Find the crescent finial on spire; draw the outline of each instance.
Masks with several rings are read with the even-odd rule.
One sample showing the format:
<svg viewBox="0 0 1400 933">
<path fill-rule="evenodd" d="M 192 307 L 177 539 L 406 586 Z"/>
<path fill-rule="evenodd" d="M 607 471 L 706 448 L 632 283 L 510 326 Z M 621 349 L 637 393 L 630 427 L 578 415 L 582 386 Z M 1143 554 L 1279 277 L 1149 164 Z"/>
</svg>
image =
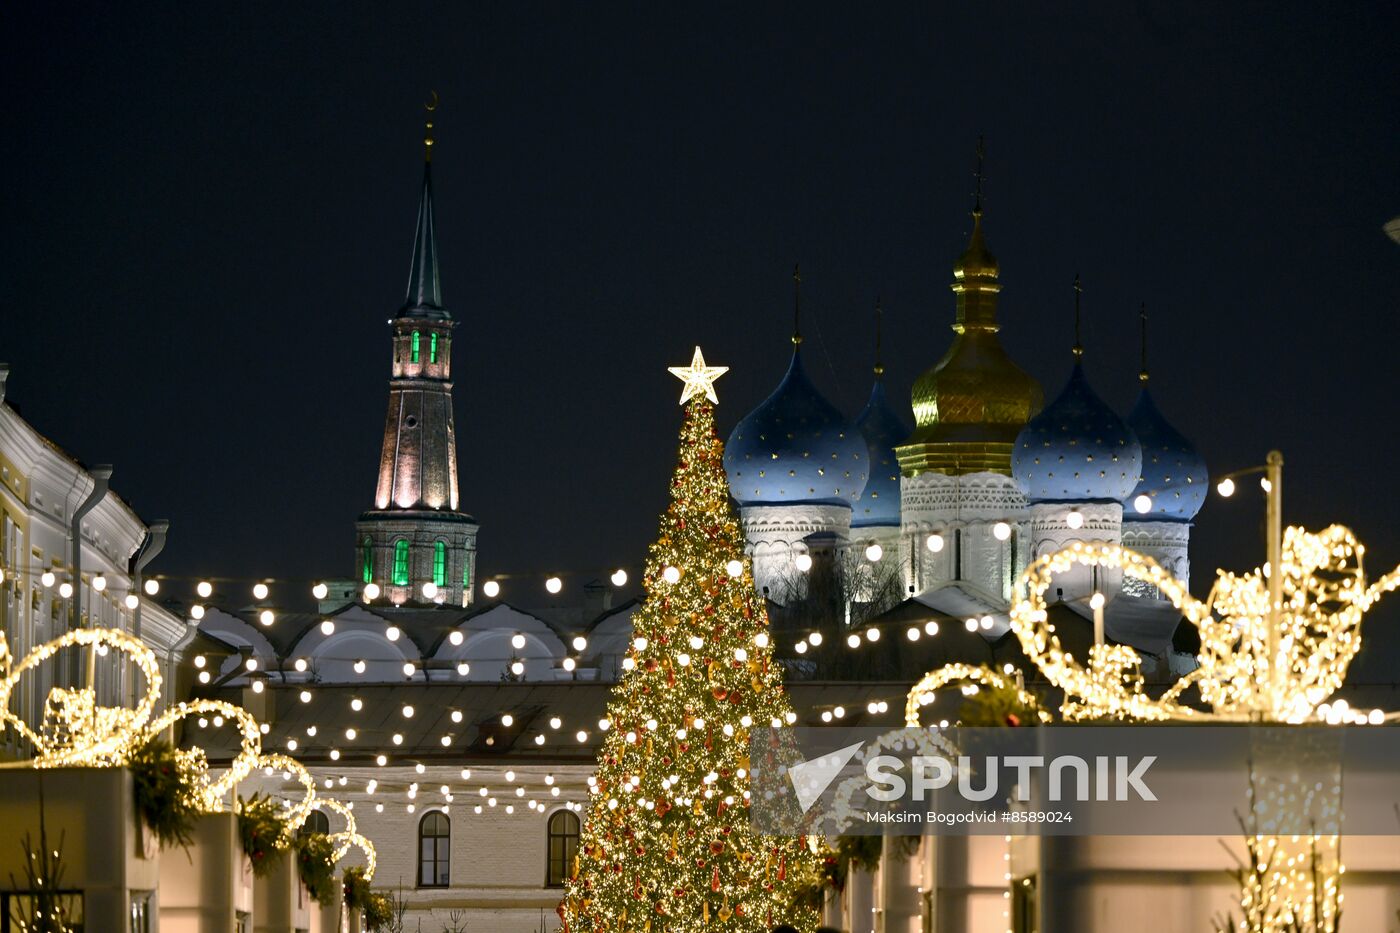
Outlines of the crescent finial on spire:
<svg viewBox="0 0 1400 933">
<path fill-rule="evenodd" d="M 434 143 L 433 132 L 434 127 L 433 115 L 440 103 L 438 93 L 432 89 L 429 101 L 424 104 L 424 108 L 428 115 L 425 124 L 425 135 L 424 139 L 425 151 L 425 162 L 430 162 Z"/>
</svg>

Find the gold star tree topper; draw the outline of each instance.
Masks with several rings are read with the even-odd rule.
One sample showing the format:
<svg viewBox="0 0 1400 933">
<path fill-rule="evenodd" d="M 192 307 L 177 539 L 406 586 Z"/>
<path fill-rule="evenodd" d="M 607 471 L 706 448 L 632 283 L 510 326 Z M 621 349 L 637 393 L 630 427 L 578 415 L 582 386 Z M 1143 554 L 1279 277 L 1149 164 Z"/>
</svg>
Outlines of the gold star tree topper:
<svg viewBox="0 0 1400 933">
<path fill-rule="evenodd" d="M 728 371 L 728 367 L 706 366 L 701 349 L 697 346 L 690 366 L 668 367 L 668 371 L 685 383 L 680 402 L 682 406 L 693 398 L 703 395 L 714 403 L 718 402 L 713 383 L 721 376 Z"/>
</svg>

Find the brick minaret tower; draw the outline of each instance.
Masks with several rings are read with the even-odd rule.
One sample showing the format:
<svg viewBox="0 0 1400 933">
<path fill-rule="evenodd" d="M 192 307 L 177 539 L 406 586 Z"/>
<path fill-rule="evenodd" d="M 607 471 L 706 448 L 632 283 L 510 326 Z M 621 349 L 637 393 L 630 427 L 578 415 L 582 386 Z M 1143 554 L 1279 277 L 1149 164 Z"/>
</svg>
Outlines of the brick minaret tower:
<svg viewBox="0 0 1400 933">
<path fill-rule="evenodd" d="M 392 604 L 435 602 L 458 607 L 472 602 L 478 523 L 459 508 L 451 375 L 453 319 L 442 303 L 433 217 L 431 170 L 433 104 L 425 140 L 425 162 L 420 207 L 405 302 L 391 321 L 393 354 L 389 398 L 373 509 L 362 514 L 356 525 L 356 577 L 364 583 L 375 582 Z"/>
</svg>

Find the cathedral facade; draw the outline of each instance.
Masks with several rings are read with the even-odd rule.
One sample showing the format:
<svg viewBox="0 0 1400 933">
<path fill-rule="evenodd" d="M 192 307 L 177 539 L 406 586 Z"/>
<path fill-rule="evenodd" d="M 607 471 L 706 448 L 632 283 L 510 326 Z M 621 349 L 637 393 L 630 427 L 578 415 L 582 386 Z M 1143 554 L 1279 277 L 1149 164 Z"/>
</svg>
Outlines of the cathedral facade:
<svg viewBox="0 0 1400 933">
<path fill-rule="evenodd" d="M 1000 267 L 986 242 L 979 199 L 967 248 L 953 265 L 951 289 L 955 298 L 952 340 L 943 356 L 915 380 L 911 395 L 912 431 L 886 393 L 878 360 L 869 402 L 857 417 L 847 418 L 821 394 L 803 368 L 798 335 L 787 372 L 773 393 L 740 421 L 727 441 L 726 465 L 761 589 L 777 605 L 805 597 L 805 581 L 823 561 L 856 567 L 863 560 L 899 580 L 901 594 L 954 617 L 967 615 L 992 642 L 1006 636 L 1013 589 L 1029 562 L 1077 542 L 1123 544 L 1140 549 L 1183 580 L 1189 575 L 1189 535 L 1209 482 L 1203 459 L 1156 407 L 1147 389 L 1145 342 L 1140 399 L 1125 420 L 1097 396 L 1087 378 L 1081 346 L 1074 345 L 1069 380 L 1047 406 L 1040 385 L 1009 357 L 999 340 Z M 1133 643 L 1132 632 L 1149 631 L 1134 647 L 1165 661 L 1165 644 L 1180 617 L 1149 588 L 1127 585 L 1116 575 L 1085 571 L 1066 572 L 1055 580 L 1054 600 L 1087 617 L 1099 599 L 1108 604 L 1109 636 Z M 846 596 L 859 600 L 862 590 L 854 585 Z"/>
</svg>

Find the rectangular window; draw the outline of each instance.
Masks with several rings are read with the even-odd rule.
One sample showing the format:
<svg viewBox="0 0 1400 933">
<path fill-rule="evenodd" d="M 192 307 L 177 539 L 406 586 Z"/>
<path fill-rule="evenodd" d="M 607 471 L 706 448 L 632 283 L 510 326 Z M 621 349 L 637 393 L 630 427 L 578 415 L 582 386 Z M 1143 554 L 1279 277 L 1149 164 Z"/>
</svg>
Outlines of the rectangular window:
<svg viewBox="0 0 1400 933">
<path fill-rule="evenodd" d="M 580 828 L 579 820 L 573 813 L 566 811 L 559 811 L 551 816 L 547 824 L 547 860 L 546 887 L 556 887 L 564 885 L 571 873 L 579 842 Z"/>
<path fill-rule="evenodd" d="M 438 359 L 438 334 L 435 332 L 430 335 L 430 363 L 436 363 Z"/>
<path fill-rule="evenodd" d="M 420 362 L 420 332 L 414 331 L 411 336 L 411 362 L 416 363 Z"/>
<path fill-rule="evenodd" d="M 469 590 L 471 585 L 470 572 L 471 574 L 470 551 L 464 550 L 462 557 L 462 587 L 464 592 Z"/>
<path fill-rule="evenodd" d="M 405 540 L 395 541 L 393 572 L 393 584 L 397 586 L 406 586 L 409 582 L 409 543 Z"/>
<path fill-rule="evenodd" d="M 440 588 L 446 586 L 447 573 L 446 568 L 446 542 L 438 541 L 434 545 L 433 583 Z"/>
</svg>

